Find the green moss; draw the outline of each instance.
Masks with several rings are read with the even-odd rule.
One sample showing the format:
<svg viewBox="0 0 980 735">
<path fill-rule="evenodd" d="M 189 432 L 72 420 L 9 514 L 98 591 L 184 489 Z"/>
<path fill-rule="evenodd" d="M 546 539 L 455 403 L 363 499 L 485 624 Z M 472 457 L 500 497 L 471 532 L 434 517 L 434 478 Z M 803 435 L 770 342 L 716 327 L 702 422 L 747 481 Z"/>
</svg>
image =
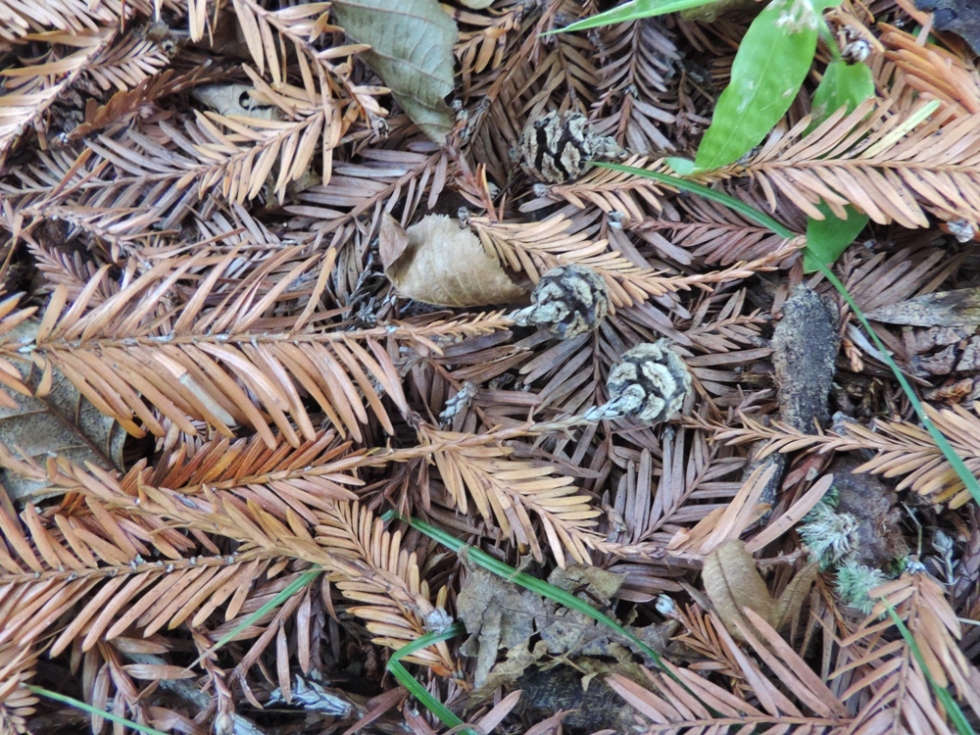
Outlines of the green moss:
<svg viewBox="0 0 980 735">
<path fill-rule="evenodd" d="M 810 550 L 812 558 L 819 562 L 821 571 L 841 560 L 852 548 L 853 536 L 858 524 L 856 519 L 850 514 L 836 512 L 832 504 L 822 500 L 804 519 L 803 523 L 799 528 L 799 533 Z"/>
<path fill-rule="evenodd" d="M 881 570 L 852 562 L 846 562 L 837 569 L 835 586 L 842 603 L 855 608 L 866 614 L 870 613 L 875 604 L 868 593 L 873 589 L 888 581 L 891 577 Z"/>
</svg>

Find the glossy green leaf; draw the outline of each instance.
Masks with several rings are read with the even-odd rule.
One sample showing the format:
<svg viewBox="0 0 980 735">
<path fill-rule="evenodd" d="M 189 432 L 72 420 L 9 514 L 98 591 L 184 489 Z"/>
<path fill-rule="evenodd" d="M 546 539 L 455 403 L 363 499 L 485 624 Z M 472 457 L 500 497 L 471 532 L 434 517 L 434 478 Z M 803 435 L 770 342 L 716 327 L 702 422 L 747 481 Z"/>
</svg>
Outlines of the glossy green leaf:
<svg viewBox="0 0 980 735">
<path fill-rule="evenodd" d="M 740 45 L 733 64 L 730 83 L 718 100 L 711 124 L 701 141 L 695 161 L 697 170 L 714 169 L 736 161 L 761 142 L 788 110 L 809 70 L 815 53 L 819 24 L 823 22 L 811 0 L 773 0 L 754 20 Z"/>
<path fill-rule="evenodd" d="M 813 95 L 812 106 L 813 121 L 808 129 L 808 133 L 841 107 L 846 106 L 848 114 L 862 102 L 872 97 L 876 92 L 871 69 L 864 64 L 848 64 L 842 60 L 835 60 L 829 64 L 819 86 Z"/>
<path fill-rule="evenodd" d="M 876 92 L 870 68 L 863 64 L 848 64 L 842 60 L 834 60 L 829 65 L 814 95 L 812 104 L 814 119 L 807 132 L 812 131 L 831 114 L 844 106 L 848 113 Z M 846 207 L 848 215 L 844 221 L 832 214 L 829 208 L 822 204 L 818 207 L 825 216 L 823 220 L 808 218 L 807 233 L 808 246 L 804 258 L 804 271 L 808 273 L 818 270 L 816 260 L 827 266 L 831 266 L 854 240 L 868 222 L 868 216 L 858 213 L 850 204 Z"/>
<path fill-rule="evenodd" d="M 572 24 L 564 28 L 551 31 L 541 35 L 548 35 L 561 32 L 573 32 L 623 22 L 629 22 L 641 19 L 713 4 L 720 0 L 634 0 Z"/>
<path fill-rule="evenodd" d="M 439 144 L 444 143 L 455 122 L 455 115 L 444 99 L 454 88 L 454 66 L 453 47 L 458 37 L 458 30 L 452 18 L 440 8 L 439 0 L 359 0 L 355 2 L 336 0 L 332 3 L 333 15 L 353 42 L 370 44 L 373 48 L 360 56 L 379 76 L 408 115 L 430 139 Z"/>
<path fill-rule="evenodd" d="M 863 229 L 869 220 L 868 216 L 858 212 L 850 205 L 846 206 L 848 216 L 846 220 L 836 217 L 825 204 L 821 204 L 817 206 L 826 217 L 822 220 L 808 218 L 807 231 L 807 246 L 804 256 L 804 272 L 809 273 L 819 269 L 817 262 L 827 266 L 832 265 Z"/>
</svg>

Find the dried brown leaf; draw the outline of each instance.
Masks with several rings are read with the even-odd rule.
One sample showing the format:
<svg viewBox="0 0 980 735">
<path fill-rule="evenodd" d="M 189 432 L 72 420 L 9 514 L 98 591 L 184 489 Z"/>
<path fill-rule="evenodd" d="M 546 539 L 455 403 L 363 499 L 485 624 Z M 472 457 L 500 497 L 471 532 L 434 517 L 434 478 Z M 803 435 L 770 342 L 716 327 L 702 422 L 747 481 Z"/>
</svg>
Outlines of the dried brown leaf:
<svg viewBox="0 0 980 735">
<path fill-rule="evenodd" d="M 890 324 L 918 326 L 922 327 L 951 326 L 973 327 L 980 323 L 980 292 L 976 289 L 959 289 L 954 291 L 937 292 L 886 305 L 866 314 L 869 319 Z"/>
<path fill-rule="evenodd" d="M 123 467 L 123 448 L 127 435 L 122 425 L 99 410 L 68 379 L 65 372 L 43 361 L 37 363 L 12 355 L 0 368 L 7 374 L 0 376 L 0 394 L 6 398 L 0 408 L 0 442 L 9 447 L 16 447 L 26 456 L 42 461 L 49 456 L 60 456 L 80 463 L 91 462 L 106 469 Z M 3 473 L 3 486 L 12 500 L 25 501 L 43 496 L 47 482 L 14 473 Z M 6 335 L 7 339 L 32 341 L 44 326 L 35 320 L 23 321 Z M 24 387 L 29 390 L 28 396 L 18 395 Z M 13 373 L 6 372 L 5 365 L 13 369 Z"/>
<path fill-rule="evenodd" d="M 384 214 L 379 237 L 379 250 L 386 274 L 401 295 L 435 305 L 461 307 L 486 305 L 511 302 L 520 298 L 526 291 L 515 283 L 496 260 L 487 254 L 477 237 L 466 227 L 443 215 L 428 215 L 415 225 L 404 230 L 390 215 Z"/>
<path fill-rule="evenodd" d="M 729 540 L 706 556 L 704 561 L 703 578 L 706 591 L 718 614 L 730 632 L 736 637 L 743 638 L 740 629 L 753 630 L 751 622 L 746 619 L 743 609 L 749 608 L 778 630 L 796 618 L 817 573 L 817 564 L 810 564 L 796 575 L 777 600 L 773 600 L 756 567 L 756 563 L 741 540 Z"/>
</svg>

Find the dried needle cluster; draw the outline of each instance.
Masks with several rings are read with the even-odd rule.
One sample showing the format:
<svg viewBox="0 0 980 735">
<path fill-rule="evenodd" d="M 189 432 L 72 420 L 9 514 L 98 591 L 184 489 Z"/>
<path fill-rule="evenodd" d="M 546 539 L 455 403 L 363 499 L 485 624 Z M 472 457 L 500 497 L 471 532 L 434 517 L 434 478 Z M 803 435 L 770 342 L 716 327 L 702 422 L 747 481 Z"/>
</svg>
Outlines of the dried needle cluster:
<svg viewBox="0 0 980 735">
<path fill-rule="evenodd" d="M 556 669 L 580 697 L 583 677 L 617 705 L 616 730 L 945 731 L 948 713 L 900 637 L 843 609 L 830 584 L 812 586 L 795 526 L 838 475 L 883 474 L 874 509 L 856 491 L 849 513 L 868 529 L 887 519 L 892 560 L 913 524 L 895 521 L 897 489 L 935 548 L 943 547 L 917 567 L 880 588 L 923 651 L 931 676 L 978 713 L 978 635 L 959 626 L 977 613 L 978 520 L 965 490 L 881 371 L 877 353 L 845 322 L 832 407 L 850 415 L 841 432 L 780 424 L 770 341 L 772 321 L 802 275 L 798 246 L 717 204 L 593 162 L 609 159 L 664 173 L 666 156 L 694 158 L 747 27 L 737 12 L 712 21 L 671 16 L 574 33 L 550 33 L 597 10 L 585 0 L 423 0 L 305 3 L 282 0 L 102 0 L 0 2 L 0 507 L 0 732 L 78 731 L 77 716 L 39 701 L 26 684 L 44 685 L 162 731 L 242 735 L 270 725 L 260 706 L 282 701 L 297 709 L 274 726 L 299 731 L 433 732 L 443 725 L 393 685 L 388 656 L 459 618 L 481 620 L 479 657 L 464 656 L 460 637 L 429 645 L 402 659 L 425 690 L 474 728 L 555 733 L 561 718 L 520 711 L 506 693 Z M 889 349 L 942 409 L 929 410 L 976 473 L 978 338 L 933 303 L 927 323 L 887 321 L 890 307 L 926 293 L 973 283 L 971 238 L 980 219 L 980 79 L 974 57 L 949 36 L 928 37 L 929 17 L 903 2 L 845 3 L 824 12 L 854 62 L 873 75 L 874 98 L 814 123 L 813 80 L 826 72 L 819 60 L 780 126 L 750 156 L 697 177 L 766 211 L 799 236 L 824 216 L 863 212 L 876 225 L 834 266 L 862 309 L 875 314 Z M 499 595 L 459 614 L 472 569 L 387 511 L 424 521 L 516 568 L 568 578 L 567 591 L 604 608 L 667 659 L 686 690 L 619 640 L 501 579 Z M 849 557 L 868 546 L 844 530 L 805 539 L 828 555 Z M 464 697 L 477 673 L 504 689 L 495 706 Z M 771 450 L 790 454 L 785 475 L 753 460 Z M 843 473 L 828 462 L 867 450 L 866 466 Z M 652 601 L 666 592 L 678 599 L 665 620 Z M 761 501 L 766 486 L 781 488 L 772 505 Z M 105 732 L 101 714 L 83 728 Z"/>
</svg>

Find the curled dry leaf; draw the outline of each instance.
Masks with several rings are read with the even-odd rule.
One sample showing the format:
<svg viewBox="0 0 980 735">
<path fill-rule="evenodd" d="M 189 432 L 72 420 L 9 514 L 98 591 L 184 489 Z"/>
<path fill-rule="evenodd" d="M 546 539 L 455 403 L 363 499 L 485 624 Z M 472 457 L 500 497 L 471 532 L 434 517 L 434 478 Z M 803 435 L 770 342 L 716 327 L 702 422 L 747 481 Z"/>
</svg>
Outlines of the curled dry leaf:
<svg viewBox="0 0 980 735">
<path fill-rule="evenodd" d="M 385 214 L 380 228 L 379 249 L 385 273 L 400 295 L 433 305 L 459 307 L 481 306 L 514 301 L 525 295 L 525 290 L 511 279 L 497 260 L 488 255 L 477 237 L 466 227 L 461 227 L 456 220 L 444 215 L 430 215 L 405 230 L 391 215 Z"/>
<path fill-rule="evenodd" d="M 458 615 L 465 625 L 470 637 L 461 650 L 464 655 L 477 657 L 477 663 L 474 682 L 477 689 L 484 685 L 496 661 L 499 649 L 519 649 L 526 651 L 526 643 L 534 633 L 534 620 L 545 615 L 545 606 L 543 600 L 530 591 L 520 590 L 514 585 L 468 562 L 468 557 L 464 552 L 459 556 L 468 569 L 467 579 L 458 596 Z M 520 661 L 513 672 L 515 679 L 534 658 Z"/>
<path fill-rule="evenodd" d="M 530 669 L 543 666 L 549 661 L 574 661 L 576 668 L 583 672 L 600 659 L 619 661 L 618 671 L 629 671 L 642 680 L 643 675 L 633 662 L 632 655 L 623 644 L 627 642 L 581 611 L 565 608 L 528 590 L 521 590 L 514 584 L 472 563 L 464 549 L 459 556 L 468 572 L 457 598 L 457 613 L 470 636 L 460 649 L 464 655 L 477 658 L 471 701 L 480 701 L 501 685 L 526 684 L 520 678 Z M 548 578 L 548 583 L 574 594 L 588 604 L 610 604 L 626 576 L 597 568 L 573 564 L 564 570 L 557 568 Z M 671 620 L 668 626 L 627 627 L 630 631 L 656 650 L 664 650 L 676 624 Z M 506 657 L 497 663 L 501 651 L 506 651 Z"/>
<path fill-rule="evenodd" d="M 743 608 L 751 609 L 777 630 L 781 629 L 797 616 L 817 573 L 817 564 L 809 564 L 798 573 L 784 590 L 778 599 L 773 599 L 757 569 L 755 561 L 742 540 L 729 540 L 713 551 L 705 558 L 703 572 L 705 590 L 720 617 L 733 637 L 743 639 L 734 622 L 754 630 L 743 612 Z"/>
</svg>

